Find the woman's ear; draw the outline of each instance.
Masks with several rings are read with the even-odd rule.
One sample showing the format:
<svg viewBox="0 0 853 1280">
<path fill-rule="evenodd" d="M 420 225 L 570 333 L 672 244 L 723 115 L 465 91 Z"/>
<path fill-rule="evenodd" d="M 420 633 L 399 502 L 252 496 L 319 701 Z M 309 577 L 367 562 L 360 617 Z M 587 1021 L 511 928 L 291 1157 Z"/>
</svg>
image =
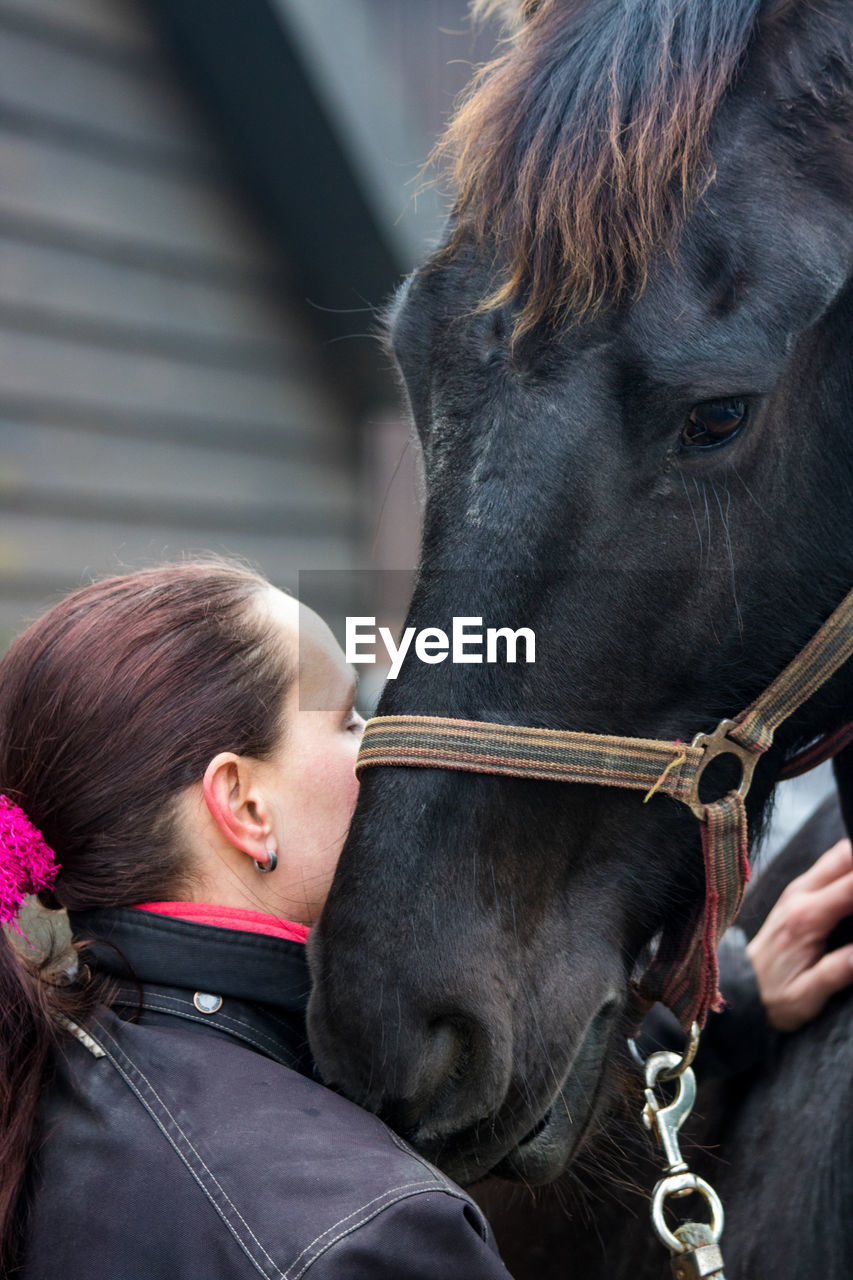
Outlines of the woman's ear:
<svg viewBox="0 0 853 1280">
<path fill-rule="evenodd" d="M 271 816 L 251 761 L 232 752 L 223 752 L 214 757 L 207 766 L 203 781 L 203 794 L 208 811 L 222 834 L 231 845 L 261 862 L 266 860 L 270 849 L 273 845 Z"/>
</svg>

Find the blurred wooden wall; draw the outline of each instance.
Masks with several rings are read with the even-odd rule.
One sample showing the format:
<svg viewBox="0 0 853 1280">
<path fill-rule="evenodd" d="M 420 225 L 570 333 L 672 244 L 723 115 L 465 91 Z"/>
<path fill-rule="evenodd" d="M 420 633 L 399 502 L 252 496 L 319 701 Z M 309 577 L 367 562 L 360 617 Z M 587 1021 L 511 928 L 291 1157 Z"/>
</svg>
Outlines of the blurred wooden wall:
<svg viewBox="0 0 853 1280">
<path fill-rule="evenodd" d="M 143 4 L 130 0 L 0 0 L 0 638 L 3 642 L 51 598 L 96 574 L 209 547 L 248 556 L 276 581 L 294 585 L 297 567 L 349 566 L 360 544 L 359 479 L 352 415 L 336 391 L 299 299 L 289 292 L 287 262 L 249 208 L 220 148 L 170 61 Z"/>
<path fill-rule="evenodd" d="M 245 555 L 280 585 L 295 588 L 299 569 L 411 568 L 416 557 L 419 519 L 418 456 L 387 359 L 376 344 L 374 310 L 438 237 L 447 200 L 431 189 L 416 201 L 416 177 L 472 68 L 492 51 L 495 30 L 471 33 L 464 0 L 122 0 L 0 0 L 0 648 L 53 598 L 94 576 L 207 549 Z M 277 74 L 274 58 L 261 87 L 265 21 L 294 77 Z M 257 69 L 233 50 L 255 22 Z M 353 610 L 338 597 L 324 606 L 336 615 Z M 366 261 L 382 264 L 363 285 Z"/>
</svg>

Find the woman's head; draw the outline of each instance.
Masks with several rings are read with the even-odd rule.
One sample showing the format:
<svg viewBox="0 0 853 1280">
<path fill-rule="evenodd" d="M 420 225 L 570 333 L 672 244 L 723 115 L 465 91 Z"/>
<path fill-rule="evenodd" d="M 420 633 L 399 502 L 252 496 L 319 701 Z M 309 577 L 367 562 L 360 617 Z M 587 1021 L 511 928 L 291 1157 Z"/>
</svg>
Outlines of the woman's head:
<svg viewBox="0 0 853 1280">
<path fill-rule="evenodd" d="M 280 827 L 268 836 L 283 851 L 288 832 L 296 839 L 299 817 L 287 799 L 288 768 L 297 771 L 313 742 L 321 753 L 332 729 L 314 721 L 315 735 L 292 712 L 297 705 L 297 604 L 241 565 L 212 559 L 163 566 L 96 582 L 64 598 L 23 633 L 0 662 L 0 790 L 18 803 L 55 851 L 61 867 L 54 890 L 55 902 L 76 909 L 196 896 L 207 879 L 203 857 L 219 836 L 229 839 L 222 804 L 234 806 L 222 789 L 205 785 L 211 762 L 224 756 L 253 765 L 255 785 L 262 785 L 269 815 Z M 334 640 L 314 616 L 308 629 L 322 640 L 306 640 L 307 670 L 314 672 L 327 661 L 330 681 L 335 673 Z M 342 841 L 355 794 L 337 773 L 335 821 Z M 192 796 L 215 800 L 208 827 L 193 820 Z M 304 797 L 307 824 L 317 818 L 309 796 Z M 349 752 L 356 736 L 341 730 Z"/>
</svg>

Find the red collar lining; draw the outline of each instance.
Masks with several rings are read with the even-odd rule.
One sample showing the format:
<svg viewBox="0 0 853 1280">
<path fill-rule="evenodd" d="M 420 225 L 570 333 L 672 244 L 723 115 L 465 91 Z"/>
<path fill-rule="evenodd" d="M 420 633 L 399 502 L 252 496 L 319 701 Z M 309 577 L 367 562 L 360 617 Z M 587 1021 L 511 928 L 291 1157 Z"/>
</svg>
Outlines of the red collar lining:
<svg viewBox="0 0 853 1280">
<path fill-rule="evenodd" d="M 301 923 L 285 920 L 268 914 L 241 908 L 220 906 L 204 903 L 176 901 L 136 904 L 136 909 L 197 923 L 263 934 L 305 944 L 310 927 Z"/>
</svg>

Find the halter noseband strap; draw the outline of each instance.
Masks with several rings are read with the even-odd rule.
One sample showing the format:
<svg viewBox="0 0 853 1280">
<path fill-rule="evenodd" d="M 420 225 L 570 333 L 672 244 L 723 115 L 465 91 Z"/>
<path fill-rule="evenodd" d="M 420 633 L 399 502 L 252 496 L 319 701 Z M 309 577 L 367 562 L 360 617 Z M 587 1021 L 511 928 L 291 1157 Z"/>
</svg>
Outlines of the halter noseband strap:
<svg viewBox="0 0 853 1280">
<path fill-rule="evenodd" d="M 706 892 L 704 906 L 677 931 L 665 930 L 661 945 L 641 984 L 641 995 L 650 1001 L 661 1000 L 673 1010 L 686 1029 L 696 1020 L 702 1026 L 709 1010 L 718 1006 L 716 949 L 721 936 L 737 914 L 749 873 L 747 821 L 744 803 L 758 758 L 771 746 L 776 729 L 853 655 L 853 594 L 852 590 L 812 639 L 761 695 L 734 720 L 723 720 L 711 734 L 699 734 L 690 743 L 514 726 L 430 716 L 381 716 L 367 721 L 355 771 L 378 765 L 426 767 L 628 788 L 645 792 L 645 802 L 659 791 L 685 804 L 701 823 Z M 708 804 L 699 798 L 699 782 L 711 759 L 729 753 L 740 759 L 742 774 L 738 788 Z M 853 739 L 853 726 L 848 726 L 789 760 L 781 776 L 794 776 L 827 758 Z"/>
</svg>

